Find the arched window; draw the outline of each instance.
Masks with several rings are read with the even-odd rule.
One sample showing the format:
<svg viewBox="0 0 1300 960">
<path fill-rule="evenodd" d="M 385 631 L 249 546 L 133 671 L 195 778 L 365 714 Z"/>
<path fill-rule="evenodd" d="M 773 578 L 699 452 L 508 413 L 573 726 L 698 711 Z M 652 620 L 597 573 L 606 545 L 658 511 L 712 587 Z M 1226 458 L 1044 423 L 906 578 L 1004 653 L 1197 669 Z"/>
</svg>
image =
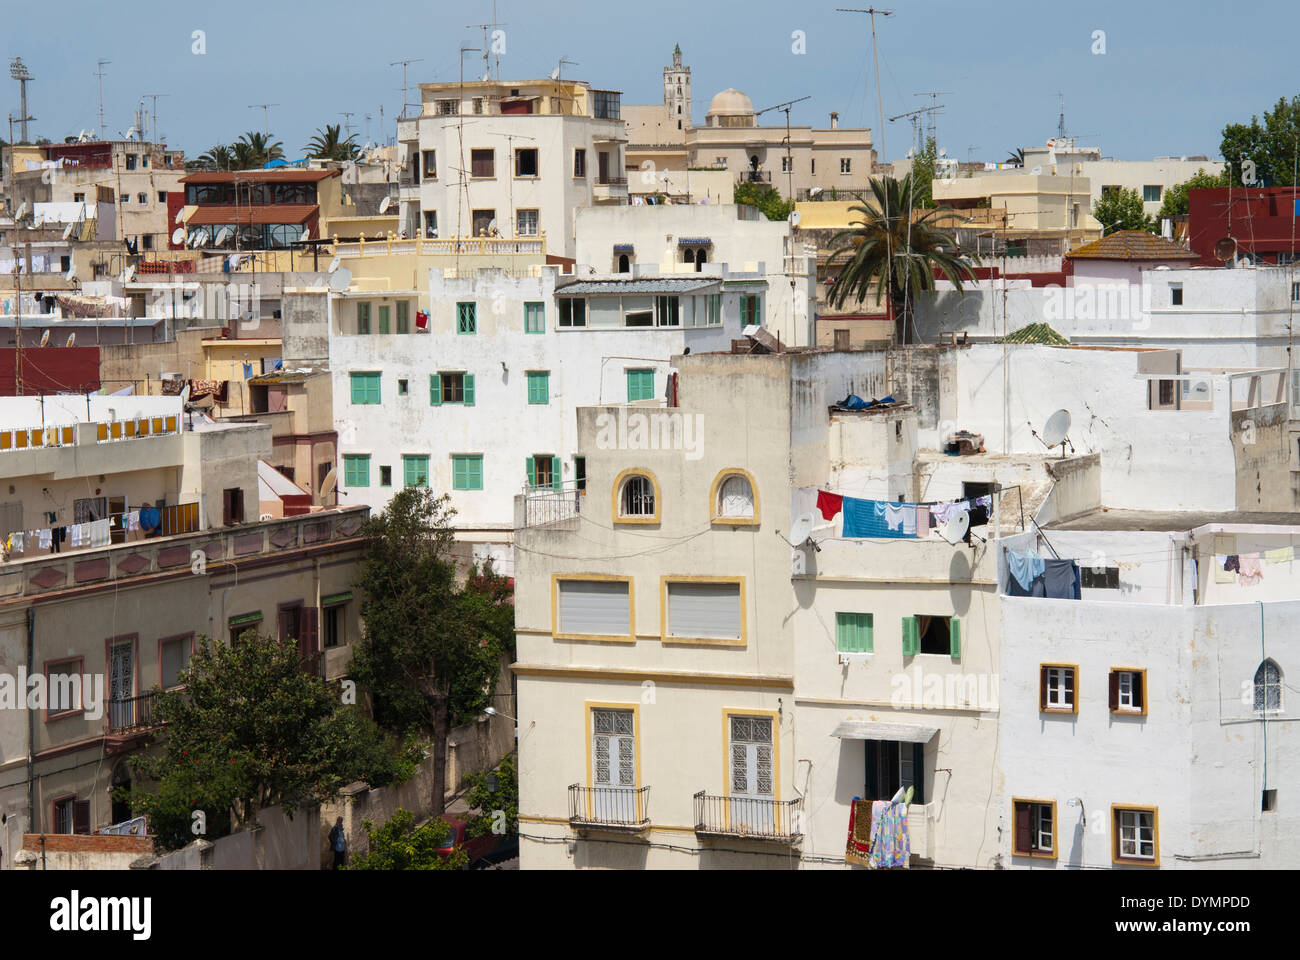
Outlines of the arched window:
<svg viewBox="0 0 1300 960">
<path fill-rule="evenodd" d="M 694 263 L 695 259 L 695 254 L 693 249 L 689 248 L 685 248 L 683 252 L 683 261 L 686 263 Z"/>
<path fill-rule="evenodd" d="M 1259 667 L 1254 676 L 1254 709 L 1256 713 L 1280 712 L 1282 708 L 1282 688 L 1280 667 L 1271 659 L 1266 659 Z"/>
<path fill-rule="evenodd" d="M 757 525 L 757 499 L 752 478 L 748 473 L 737 468 L 721 471 L 714 480 L 712 491 L 711 513 L 713 522 L 737 525 Z"/>
<path fill-rule="evenodd" d="M 707 262 L 708 258 L 706 250 L 702 248 L 697 253 L 695 263 L 696 261 L 696 272 L 701 272 L 703 265 Z"/>
<path fill-rule="evenodd" d="M 618 273 L 626 273 L 630 272 L 630 263 L 628 255 L 624 254 L 620 254 L 618 261 Z"/>
<path fill-rule="evenodd" d="M 623 522 L 654 522 L 658 520 L 658 505 L 657 486 L 652 477 L 644 473 L 630 471 L 620 477 L 617 486 L 615 520 Z"/>
</svg>

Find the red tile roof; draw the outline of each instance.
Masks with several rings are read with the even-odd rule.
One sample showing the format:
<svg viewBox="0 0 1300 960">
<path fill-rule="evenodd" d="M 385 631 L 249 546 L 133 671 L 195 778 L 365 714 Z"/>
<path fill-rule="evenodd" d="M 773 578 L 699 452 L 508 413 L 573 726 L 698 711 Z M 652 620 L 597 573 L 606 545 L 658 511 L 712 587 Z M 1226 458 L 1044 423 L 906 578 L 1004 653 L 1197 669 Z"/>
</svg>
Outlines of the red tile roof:
<svg viewBox="0 0 1300 960">
<path fill-rule="evenodd" d="M 318 211 L 318 204 L 278 204 L 244 205 L 207 204 L 199 206 L 186 222 L 186 227 L 235 224 L 247 225 L 278 224 L 303 224 Z"/>
<path fill-rule="evenodd" d="M 1065 254 L 1067 258 L 1074 259 L 1143 261 L 1164 260 L 1197 260 L 1197 254 L 1163 237 L 1143 231 L 1119 231 L 1087 244 Z"/>
<path fill-rule="evenodd" d="M 339 170 L 306 170 L 294 168 L 268 169 L 229 171 L 210 171 L 193 173 L 181 179 L 182 184 L 200 184 L 268 182 L 317 182 L 341 175 Z"/>
</svg>

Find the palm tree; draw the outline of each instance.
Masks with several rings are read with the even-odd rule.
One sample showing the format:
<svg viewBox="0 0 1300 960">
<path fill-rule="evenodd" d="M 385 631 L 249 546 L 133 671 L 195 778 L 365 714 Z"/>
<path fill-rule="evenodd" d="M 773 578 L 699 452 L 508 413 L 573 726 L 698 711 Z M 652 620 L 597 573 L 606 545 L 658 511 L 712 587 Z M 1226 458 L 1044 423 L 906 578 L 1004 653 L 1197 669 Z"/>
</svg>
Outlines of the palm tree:
<svg viewBox="0 0 1300 960">
<path fill-rule="evenodd" d="M 282 144 L 279 140 L 272 142 L 267 134 L 255 131 L 248 131 L 237 141 L 232 146 L 237 164 L 237 169 L 251 169 L 263 167 L 267 163 L 284 157 Z"/>
<path fill-rule="evenodd" d="M 327 125 L 323 129 L 319 127 L 316 133 L 304 150 L 309 158 L 340 161 L 355 160 L 361 150 L 356 143 L 356 133 L 345 138 L 341 138 L 341 125 Z"/>
<path fill-rule="evenodd" d="M 232 169 L 232 165 L 235 161 L 235 157 L 231 147 L 227 145 L 217 144 L 198 157 L 198 163 L 207 169 L 225 171 Z"/>
<path fill-rule="evenodd" d="M 1023 148 L 1019 148 L 1010 152 L 1004 163 L 1008 163 L 1018 167 L 1024 167 L 1024 152 Z"/>
<path fill-rule="evenodd" d="M 861 301 L 874 293 L 878 299 L 887 298 L 895 323 L 898 342 L 907 343 L 914 293 L 934 289 L 936 269 L 961 290 L 963 280 L 976 279 L 970 264 L 960 257 L 953 234 L 937 225 L 940 220 L 951 218 L 955 212 L 945 207 L 930 208 L 910 222 L 913 184 L 910 175 L 901 180 L 885 177 L 870 180 L 874 204 L 868 203 L 860 194 L 850 210 L 861 215 L 852 229 L 841 231 L 831 239 L 827 267 L 828 272 L 841 260 L 845 261 L 827 296 L 828 306 L 839 308 L 851 301 Z"/>
</svg>

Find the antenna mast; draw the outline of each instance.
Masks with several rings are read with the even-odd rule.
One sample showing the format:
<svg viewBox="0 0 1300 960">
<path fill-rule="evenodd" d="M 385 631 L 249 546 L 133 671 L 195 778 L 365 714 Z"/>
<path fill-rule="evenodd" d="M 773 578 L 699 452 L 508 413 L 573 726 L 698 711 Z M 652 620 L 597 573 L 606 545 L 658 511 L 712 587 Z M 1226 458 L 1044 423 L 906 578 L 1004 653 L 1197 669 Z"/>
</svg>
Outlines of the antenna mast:
<svg viewBox="0 0 1300 960">
<path fill-rule="evenodd" d="M 402 65 L 403 74 L 403 85 L 402 89 L 403 97 L 403 101 L 402 110 L 399 119 L 406 119 L 406 114 L 408 95 L 407 72 L 407 68 L 410 63 L 422 62 L 423 58 L 408 58 L 390 62 L 390 66 Z"/>
<path fill-rule="evenodd" d="M 793 104 L 811 99 L 809 95 L 758 111 L 753 115 L 756 117 L 772 110 L 783 110 L 786 117 L 786 135 L 784 139 L 786 150 L 786 169 L 788 184 L 788 198 L 792 204 L 794 200 L 792 181 L 793 171 L 790 114 L 790 110 Z"/>
<path fill-rule="evenodd" d="M 10 64 L 10 76 L 19 82 L 20 88 L 20 100 L 21 110 L 20 117 L 22 142 L 29 143 L 28 121 L 37 118 L 29 117 L 27 99 L 27 83 L 33 78 L 21 57 L 15 57 Z"/>
<path fill-rule="evenodd" d="M 162 143 L 159 131 L 159 126 L 157 118 L 157 99 L 170 95 L 166 93 L 156 94 L 158 93 L 144 95 L 144 97 L 152 100 L 152 113 L 151 113 L 153 129 L 153 134 L 152 138 L 153 142 Z"/>
<path fill-rule="evenodd" d="M 100 135 L 100 141 L 105 140 L 105 129 L 103 103 L 103 95 L 102 84 L 104 73 L 102 67 L 112 62 L 108 60 L 100 59 L 97 63 L 98 91 L 98 104 Z"/>
<path fill-rule="evenodd" d="M 279 106 L 279 103 L 261 103 L 257 104 L 247 105 L 251 109 L 262 108 L 264 112 L 264 134 L 269 137 L 269 108 L 275 106 Z"/>
</svg>

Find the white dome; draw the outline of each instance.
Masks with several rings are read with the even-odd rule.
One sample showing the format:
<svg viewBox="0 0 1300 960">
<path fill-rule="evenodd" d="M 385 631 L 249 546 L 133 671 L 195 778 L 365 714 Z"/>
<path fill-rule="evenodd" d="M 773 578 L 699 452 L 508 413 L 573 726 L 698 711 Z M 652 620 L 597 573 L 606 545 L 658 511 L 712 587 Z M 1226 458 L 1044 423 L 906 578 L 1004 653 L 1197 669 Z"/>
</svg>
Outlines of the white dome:
<svg viewBox="0 0 1300 960">
<path fill-rule="evenodd" d="M 753 103 L 747 95 L 740 91 L 733 88 L 722 91 L 713 98 L 706 116 L 752 116 L 754 112 Z"/>
</svg>

